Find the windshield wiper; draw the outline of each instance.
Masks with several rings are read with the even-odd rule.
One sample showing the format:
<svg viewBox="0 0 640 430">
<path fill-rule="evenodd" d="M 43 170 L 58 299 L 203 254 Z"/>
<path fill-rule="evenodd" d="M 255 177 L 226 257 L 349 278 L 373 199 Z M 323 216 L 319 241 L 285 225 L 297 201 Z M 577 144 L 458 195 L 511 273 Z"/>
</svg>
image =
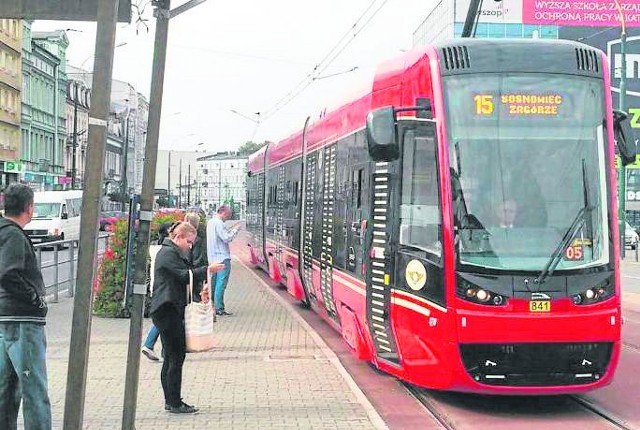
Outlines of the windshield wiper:
<svg viewBox="0 0 640 430">
<path fill-rule="evenodd" d="M 575 234 L 586 222 L 588 216 L 591 223 L 592 223 L 591 213 L 595 207 L 590 202 L 589 188 L 588 187 L 586 177 L 586 169 L 585 160 L 582 158 L 582 170 L 584 205 L 578 212 L 567 231 L 565 233 L 561 241 L 552 254 L 549 260 L 539 275 L 534 281 L 536 283 L 540 285 L 544 283 L 547 277 L 553 274 L 553 272 L 559 263 L 564 250 L 569 244 Z M 591 224 L 590 228 L 593 228 Z"/>
<path fill-rule="evenodd" d="M 582 172 L 583 186 L 584 208 L 592 208 L 585 215 L 586 228 L 588 237 L 589 237 L 593 243 L 593 218 L 592 211 L 594 207 L 591 202 L 591 195 L 589 187 L 589 184 L 587 180 L 588 174 L 586 163 L 584 157 L 582 160 Z"/>
</svg>

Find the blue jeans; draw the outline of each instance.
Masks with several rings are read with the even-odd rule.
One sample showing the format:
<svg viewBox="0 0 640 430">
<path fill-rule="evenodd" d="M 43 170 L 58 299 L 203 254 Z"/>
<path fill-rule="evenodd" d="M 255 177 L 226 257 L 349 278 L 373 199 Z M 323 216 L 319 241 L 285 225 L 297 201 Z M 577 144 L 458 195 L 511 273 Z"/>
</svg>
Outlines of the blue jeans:
<svg viewBox="0 0 640 430">
<path fill-rule="evenodd" d="M 231 270 L 231 260 L 226 258 L 223 262 L 224 266 L 224 269 L 214 274 L 213 280 L 215 284 L 214 295 L 214 303 L 216 311 L 225 311 L 224 298 L 224 294 L 229 278 Z"/>
<path fill-rule="evenodd" d="M 144 346 L 152 350 L 153 350 L 159 336 L 159 332 L 157 327 L 154 325 L 152 325 L 149 330 L 144 343 Z"/>
<path fill-rule="evenodd" d="M 0 421 L 5 429 L 15 430 L 17 426 L 17 419 L 21 398 L 23 403 L 23 415 L 25 429 L 34 430 L 50 430 L 52 425 L 50 399 L 49 401 L 46 365 L 46 339 L 44 326 L 31 323 L 0 323 Z"/>
</svg>

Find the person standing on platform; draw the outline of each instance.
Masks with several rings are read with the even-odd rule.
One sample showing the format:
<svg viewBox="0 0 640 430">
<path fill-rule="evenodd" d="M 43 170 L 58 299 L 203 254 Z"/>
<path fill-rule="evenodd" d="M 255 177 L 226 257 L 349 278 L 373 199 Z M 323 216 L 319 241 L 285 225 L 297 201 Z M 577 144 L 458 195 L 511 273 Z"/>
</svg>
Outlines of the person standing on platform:
<svg viewBox="0 0 640 430">
<path fill-rule="evenodd" d="M 232 314 L 225 309 L 224 294 L 229 278 L 231 270 L 231 256 L 229 248 L 229 244 L 237 235 L 239 231 L 239 223 L 234 224 L 230 229 L 225 226 L 225 221 L 231 219 L 232 213 L 231 207 L 227 205 L 223 205 L 218 208 L 217 213 L 207 224 L 207 247 L 208 261 L 216 261 L 224 263 L 224 269 L 217 273 L 211 283 L 213 286 L 213 296 L 216 315 L 223 316 Z"/>
<path fill-rule="evenodd" d="M 169 238 L 165 239 L 156 257 L 154 272 L 154 290 L 150 311 L 153 323 L 158 328 L 163 346 L 164 359 L 161 374 L 161 382 L 165 399 L 165 410 L 177 414 L 188 414 L 198 412 L 197 408 L 184 402 L 181 393 L 183 366 L 186 354 L 186 340 L 184 319 L 187 302 L 187 296 L 186 289 L 190 282 L 190 272 L 192 272 L 194 292 L 201 294 L 203 303 L 207 303 L 210 298 L 210 293 L 208 289 L 199 292 L 199 286 L 206 277 L 208 272 L 219 272 L 224 266 L 218 263 L 213 263 L 207 266 L 193 267 L 188 254 L 196 238 L 196 230 L 188 222 L 180 222 L 173 225 L 169 232 Z"/>
<path fill-rule="evenodd" d="M 0 218 L 0 428 L 13 430 L 17 428 L 18 411 L 22 400 L 24 427 L 30 430 L 48 430 L 52 428 L 51 407 L 48 391 L 46 360 L 46 342 L 45 327 L 47 311 L 46 291 L 44 282 L 32 243 L 23 228 L 31 221 L 34 209 L 34 194 L 32 189 L 23 184 L 11 184 L 5 191 L 5 211 L 4 218 Z"/>
<path fill-rule="evenodd" d="M 191 250 L 192 263 L 194 267 L 198 267 L 208 265 L 208 258 L 206 246 L 207 246 L 206 239 L 206 233 L 202 236 L 200 235 L 201 229 L 199 228 L 201 219 L 199 214 L 193 212 L 186 214 L 185 221 L 189 222 L 196 230 L 198 232 L 194 243 Z"/>
</svg>

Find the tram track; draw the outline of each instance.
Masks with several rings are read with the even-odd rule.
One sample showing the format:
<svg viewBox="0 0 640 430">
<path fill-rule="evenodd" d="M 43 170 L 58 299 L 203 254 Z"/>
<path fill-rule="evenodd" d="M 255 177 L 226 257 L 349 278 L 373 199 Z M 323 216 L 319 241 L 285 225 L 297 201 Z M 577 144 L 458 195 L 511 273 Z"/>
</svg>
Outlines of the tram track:
<svg viewBox="0 0 640 430">
<path fill-rule="evenodd" d="M 433 396 L 426 390 L 404 382 L 403 385 L 422 407 L 424 407 L 442 429 L 455 430 L 459 428 L 469 428 L 465 423 L 466 419 L 462 418 L 459 425 L 455 424 L 458 420 L 455 416 L 448 413 L 446 406 L 441 405 L 439 400 Z M 576 412 L 581 411 L 595 417 L 600 420 L 603 420 L 613 428 L 624 430 L 638 430 L 638 428 L 631 425 L 624 420 L 618 417 L 592 401 L 580 395 L 568 395 L 559 397 L 566 399 L 563 402 L 566 406 L 568 401 L 575 404 Z M 527 418 L 524 414 L 521 419 L 526 420 Z M 496 415 L 496 421 L 502 418 Z M 504 406 L 505 408 L 509 407 L 507 402 Z M 485 413 L 492 413 L 488 409 Z M 554 396 L 548 396 L 547 398 L 554 398 Z M 503 399 L 508 400 L 508 395 Z"/>
<path fill-rule="evenodd" d="M 427 394 L 424 389 L 419 388 L 408 383 L 401 383 L 417 401 L 421 405 L 427 410 L 438 424 L 444 429 L 451 430 L 455 430 L 455 426 L 451 419 L 446 416 L 436 405 L 437 401 Z"/>
<path fill-rule="evenodd" d="M 569 395 L 568 397 L 572 400 L 578 404 L 583 408 L 598 416 L 620 429 L 627 430 L 636 430 L 638 429 L 629 425 L 623 420 L 615 416 L 606 410 L 588 400 L 581 396 L 577 395 Z"/>
</svg>

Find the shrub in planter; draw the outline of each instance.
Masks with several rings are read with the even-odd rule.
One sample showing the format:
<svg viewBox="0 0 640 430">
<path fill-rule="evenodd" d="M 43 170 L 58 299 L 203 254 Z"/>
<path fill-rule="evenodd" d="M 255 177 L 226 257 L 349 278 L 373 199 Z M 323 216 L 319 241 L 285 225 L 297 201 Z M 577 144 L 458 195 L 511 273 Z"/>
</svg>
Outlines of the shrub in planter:
<svg viewBox="0 0 640 430">
<path fill-rule="evenodd" d="M 125 289 L 126 252 L 128 232 L 128 220 L 124 219 L 117 221 L 111 225 L 111 235 L 108 242 L 108 247 L 105 252 L 99 265 L 97 277 L 98 281 L 97 292 L 93 306 L 93 311 L 95 315 L 104 317 L 121 318 L 128 317 L 129 313 L 124 301 Z"/>
<path fill-rule="evenodd" d="M 96 316 L 116 318 L 126 318 L 130 316 L 129 310 L 125 301 L 126 259 L 128 235 L 128 219 L 122 219 L 117 221 L 110 226 L 110 236 L 108 246 L 99 264 L 96 276 L 96 284 L 94 285 L 95 297 L 93 305 L 93 312 Z M 165 222 L 171 223 L 183 220 L 185 213 L 178 211 L 160 213 L 154 216 L 151 225 L 151 243 L 157 243 L 158 227 Z M 144 306 L 148 306 L 149 298 L 148 296 Z"/>
</svg>

